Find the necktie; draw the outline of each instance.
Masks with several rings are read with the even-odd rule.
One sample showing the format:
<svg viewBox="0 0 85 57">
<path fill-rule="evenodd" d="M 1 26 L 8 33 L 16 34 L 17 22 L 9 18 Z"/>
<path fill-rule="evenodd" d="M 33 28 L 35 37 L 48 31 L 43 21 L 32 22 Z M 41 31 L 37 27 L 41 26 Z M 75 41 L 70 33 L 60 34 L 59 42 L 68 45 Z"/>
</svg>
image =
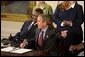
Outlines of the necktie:
<svg viewBox="0 0 85 57">
<path fill-rule="evenodd" d="M 40 48 L 41 50 L 43 48 L 44 44 L 44 40 L 43 35 L 44 31 L 41 31 L 40 37 L 38 39 L 38 45 Z"/>
</svg>

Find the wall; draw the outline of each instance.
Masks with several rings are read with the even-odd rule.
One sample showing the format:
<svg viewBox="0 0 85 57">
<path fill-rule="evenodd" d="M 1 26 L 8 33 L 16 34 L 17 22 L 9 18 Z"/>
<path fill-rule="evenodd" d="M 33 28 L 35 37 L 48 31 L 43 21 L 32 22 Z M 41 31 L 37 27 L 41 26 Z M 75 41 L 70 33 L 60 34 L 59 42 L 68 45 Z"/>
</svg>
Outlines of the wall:
<svg viewBox="0 0 85 57">
<path fill-rule="evenodd" d="M 8 38 L 8 37 L 11 33 L 13 36 L 18 32 L 19 32 L 22 26 L 23 22 L 19 22 L 7 21 L 1 20 L 1 39 L 4 38 Z"/>
</svg>

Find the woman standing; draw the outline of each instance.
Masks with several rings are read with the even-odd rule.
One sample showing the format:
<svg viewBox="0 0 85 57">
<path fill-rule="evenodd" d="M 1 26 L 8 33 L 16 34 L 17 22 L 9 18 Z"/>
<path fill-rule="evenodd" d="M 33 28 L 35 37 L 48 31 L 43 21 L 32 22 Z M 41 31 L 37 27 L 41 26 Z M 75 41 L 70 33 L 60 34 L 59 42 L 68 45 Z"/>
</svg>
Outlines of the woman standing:
<svg viewBox="0 0 85 57">
<path fill-rule="evenodd" d="M 57 6 L 57 7 L 53 16 L 53 20 L 55 24 L 56 23 L 57 24 L 57 28 L 63 31 L 68 31 L 67 34 L 68 34 L 67 37 L 64 42 L 63 41 L 64 46 L 69 46 L 67 47 L 68 49 L 70 45 L 75 45 L 81 43 L 83 39 L 83 32 L 81 26 L 82 22 L 83 24 L 84 18 L 83 13 L 82 6 L 80 5 L 75 1 L 65 1 L 63 2 Z"/>
</svg>

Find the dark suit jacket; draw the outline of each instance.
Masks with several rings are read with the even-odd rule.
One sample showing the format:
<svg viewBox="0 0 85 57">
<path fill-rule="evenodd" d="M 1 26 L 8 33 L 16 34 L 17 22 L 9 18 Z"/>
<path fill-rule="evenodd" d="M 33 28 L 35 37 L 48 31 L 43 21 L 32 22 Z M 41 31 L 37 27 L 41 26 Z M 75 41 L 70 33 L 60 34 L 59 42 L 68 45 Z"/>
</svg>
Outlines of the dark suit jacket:
<svg viewBox="0 0 85 57">
<path fill-rule="evenodd" d="M 19 39 L 28 31 L 28 28 L 32 22 L 32 20 L 28 20 L 23 23 L 25 24 L 23 24 L 21 29 L 20 32 L 19 32 L 13 37 Z"/>
<path fill-rule="evenodd" d="M 71 36 L 69 37 L 73 37 L 67 42 L 71 42 L 73 44 L 80 44 L 78 43 L 82 42 L 83 36 L 82 28 L 81 27 L 82 22 L 83 24 L 84 19 L 82 6 L 76 3 L 74 7 L 75 8 L 70 8 L 69 10 L 65 10 L 63 13 L 59 8 L 60 7 L 57 7 L 53 16 L 53 21 L 58 25 L 57 29 L 58 28 L 62 30 L 65 30 L 66 29 L 70 31 L 68 32 L 72 34 L 68 34 Z M 73 24 L 73 26 L 71 27 L 63 27 L 62 28 L 61 23 L 63 20 L 71 20 Z"/>
<path fill-rule="evenodd" d="M 18 32 L 14 37 L 10 37 L 13 38 L 11 40 L 13 44 L 13 45 L 17 46 L 15 45 L 21 43 L 19 42 L 24 40 L 22 39 L 26 39 L 24 38 L 29 39 L 35 38 L 34 37 L 34 33 L 35 35 L 34 31 L 37 27 L 37 25 L 33 25 L 28 31 L 28 27 L 31 25 L 32 21 L 33 20 L 29 20 L 25 21 L 25 22 L 22 27 L 20 32 Z M 15 43 L 15 44 L 14 45 L 14 43 Z"/>
<path fill-rule="evenodd" d="M 25 21 L 22 27 L 20 32 L 20 36 L 24 34 L 24 33 L 28 31 L 28 28 L 32 22 L 32 20 L 28 20 L 26 21 Z"/>
<path fill-rule="evenodd" d="M 28 31 L 28 27 L 25 27 L 25 25 L 22 31 L 26 30 L 24 31 L 26 31 L 22 36 L 21 38 L 26 39 L 24 38 L 29 39 L 30 39 L 34 38 L 35 35 L 35 31 L 37 27 L 37 24 L 33 25 L 32 26 Z M 31 20 L 27 23 L 29 24 L 25 24 L 29 26 L 32 22 Z"/>
<path fill-rule="evenodd" d="M 49 55 L 59 56 L 58 55 L 58 51 L 57 53 L 58 49 L 57 47 L 56 49 L 57 44 L 56 46 L 56 34 L 58 33 L 55 33 L 55 29 L 49 26 L 45 34 L 45 39 L 44 37 L 45 41 L 45 44 L 43 49 L 41 50 L 44 51 L 45 51 L 49 53 Z M 37 40 L 38 36 L 38 35 L 40 31 L 41 30 L 37 29 L 35 31 L 35 40 L 34 38 L 35 43 L 35 47 L 38 49 L 40 49 L 38 46 L 36 38 Z"/>
<path fill-rule="evenodd" d="M 37 25 L 32 25 L 30 29 L 28 31 L 28 27 L 31 25 L 32 21 L 33 20 L 27 20 L 29 21 L 25 21 L 25 23 L 23 25 L 21 30 L 19 34 L 19 38 L 33 38 L 33 35 L 34 31 L 37 27 Z"/>
</svg>

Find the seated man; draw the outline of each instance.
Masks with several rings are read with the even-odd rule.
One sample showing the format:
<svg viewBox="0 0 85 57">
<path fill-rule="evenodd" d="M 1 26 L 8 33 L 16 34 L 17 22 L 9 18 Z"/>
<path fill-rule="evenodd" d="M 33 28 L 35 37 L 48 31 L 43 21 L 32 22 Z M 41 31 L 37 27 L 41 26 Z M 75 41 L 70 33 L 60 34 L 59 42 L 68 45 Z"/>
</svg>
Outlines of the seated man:
<svg viewBox="0 0 85 57">
<path fill-rule="evenodd" d="M 41 9 L 37 8 L 33 14 L 31 19 L 26 21 L 25 22 L 22 27 L 20 32 L 19 32 L 14 36 L 12 37 L 11 35 L 9 38 L 12 42 L 13 47 L 14 46 L 17 46 L 18 43 L 18 46 L 20 42 L 23 41 L 23 36 L 27 33 L 25 32 L 29 32 L 28 36 L 30 37 L 28 38 L 33 38 L 34 36 L 34 31 L 37 27 L 36 22 L 37 17 L 39 14 L 43 14 L 43 11 Z"/>
<path fill-rule="evenodd" d="M 28 40 L 30 39 L 26 40 L 25 40 L 21 43 L 20 47 L 23 48 L 24 48 L 29 45 L 31 44 L 29 43 L 32 43 L 34 41 L 34 44 L 32 45 L 36 45 L 35 46 L 38 51 L 42 51 L 38 53 L 42 55 L 45 53 L 48 55 L 54 56 L 58 56 L 58 48 L 56 46 L 56 39 L 57 37 L 58 39 L 59 34 L 56 38 L 56 35 L 58 33 L 55 33 L 55 28 L 54 28 L 49 25 L 50 19 L 49 15 L 46 15 L 42 14 L 38 16 L 37 21 L 38 28 L 35 30 L 35 38 L 32 38 L 35 40 Z M 64 36 L 62 34 L 59 36 Z M 27 33 L 27 35 L 28 35 L 28 34 Z"/>
</svg>

